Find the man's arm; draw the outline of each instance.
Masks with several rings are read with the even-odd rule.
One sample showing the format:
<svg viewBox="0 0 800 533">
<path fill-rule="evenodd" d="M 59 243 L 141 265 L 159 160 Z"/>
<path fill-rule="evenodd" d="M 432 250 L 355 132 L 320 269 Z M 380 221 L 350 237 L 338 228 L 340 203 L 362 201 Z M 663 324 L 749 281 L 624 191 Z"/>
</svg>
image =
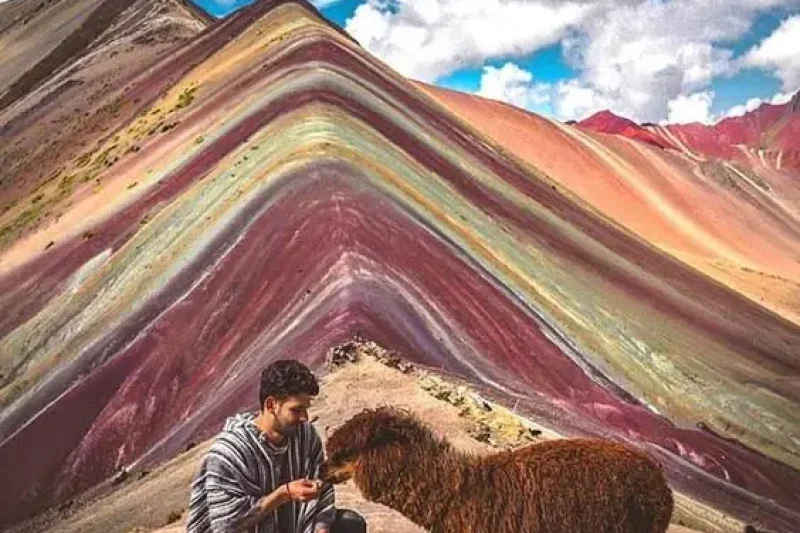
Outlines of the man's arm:
<svg viewBox="0 0 800 533">
<path fill-rule="evenodd" d="M 239 455 L 228 449 L 228 443 L 220 442 L 212 447 L 206 460 L 205 489 L 211 530 L 215 533 L 238 533 L 260 522 L 272 512 L 291 498 L 285 485 L 264 496 L 253 496 L 253 486 L 248 492 L 248 483 L 242 470 L 243 466 L 238 465 L 237 459 Z"/>
<path fill-rule="evenodd" d="M 235 525 L 235 532 L 246 530 L 261 522 L 266 516 L 282 505 L 293 500 L 301 502 L 305 502 L 317 498 L 319 491 L 318 487 L 315 481 L 300 479 L 282 485 L 271 493 L 259 499 L 247 514 L 240 519 Z"/>
<path fill-rule="evenodd" d="M 258 524 L 271 513 L 284 504 L 289 502 L 291 499 L 287 485 L 282 485 L 269 494 L 264 496 L 258 500 L 248 513 L 244 515 L 233 524 L 236 532 L 246 531 Z"/>
<path fill-rule="evenodd" d="M 333 485 L 329 484 L 324 484 L 321 489 L 316 503 L 315 514 L 315 524 L 314 528 L 317 533 L 328 533 L 332 526 L 335 516 L 335 494 Z M 310 448 L 310 468 L 309 477 L 313 479 L 318 479 L 320 471 L 325 459 L 322 442 L 315 428 L 311 425 L 311 434 L 312 442 Z"/>
</svg>

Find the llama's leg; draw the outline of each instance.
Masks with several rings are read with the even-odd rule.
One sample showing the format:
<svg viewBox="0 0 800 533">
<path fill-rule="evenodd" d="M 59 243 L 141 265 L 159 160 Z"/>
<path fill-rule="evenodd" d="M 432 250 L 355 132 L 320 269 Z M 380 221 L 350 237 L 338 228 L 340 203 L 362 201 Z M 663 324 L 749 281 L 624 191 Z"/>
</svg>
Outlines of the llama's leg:
<svg viewBox="0 0 800 533">
<path fill-rule="evenodd" d="M 331 533 L 366 533 L 367 529 L 367 525 L 365 520 L 361 515 L 354 511 L 347 509 L 337 509 L 334 522 L 331 529 Z"/>
</svg>

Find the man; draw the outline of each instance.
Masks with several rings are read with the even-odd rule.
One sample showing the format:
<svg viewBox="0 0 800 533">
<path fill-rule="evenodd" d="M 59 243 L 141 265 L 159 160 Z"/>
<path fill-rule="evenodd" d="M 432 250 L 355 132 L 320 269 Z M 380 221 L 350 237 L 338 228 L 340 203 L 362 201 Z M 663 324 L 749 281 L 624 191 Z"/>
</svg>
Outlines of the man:
<svg viewBox="0 0 800 533">
<path fill-rule="evenodd" d="M 334 488 L 317 480 L 324 457 L 320 437 L 308 419 L 308 410 L 311 400 L 319 391 L 317 379 L 305 365 L 293 360 L 279 360 L 270 365 L 262 372 L 260 387 L 260 412 L 238 414 L 229 418 L 204 459 L 192 486 L 187 527 L 187 533 L 366 533 L 366 524 L 362 517 L 353 511 L 334 509 Z"/>
</svg>

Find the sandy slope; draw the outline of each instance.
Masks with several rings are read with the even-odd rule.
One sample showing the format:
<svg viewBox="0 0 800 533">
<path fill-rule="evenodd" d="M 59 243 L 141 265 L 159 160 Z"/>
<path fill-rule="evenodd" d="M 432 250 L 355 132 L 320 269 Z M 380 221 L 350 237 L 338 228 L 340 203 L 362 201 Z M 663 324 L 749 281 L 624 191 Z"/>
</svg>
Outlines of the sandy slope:
<svg viewBox="0 0 800 533">
<path fill-rule="evenodd" d="M 86 166 L 89 151 L 97 144 L 113 137 L 114 132 L 137 112 L 149 97 L 145 85 L 152 92 L 160 92 L 168 81 L 162 74 L 156 83 L 147 80 L 147 74 L 154 66 L 173 55 L 180 46 L 204 30 L 211 22 L 181 0 L 112 0 L 46 1 L 48 7 L 35 11 L 36 5 L 45 4 L 29 0 L 18 0 L 0 6 L 0 31 L 0 48 L 5 53 L 0 69 L 0 248 L 28 231 L 59 217 L 74 189 L 79 189 L 80 181 L 71 176 L 70 168 Z M 39 200 L 30 203 L 34 190 Z"/>
<path fill-rule="evenodd" d="M 710 160 L 696 161 L 674 149 L 667 150 L 621 136 L 594 132 L 558 123 L 503 103 L 423 84 L 416 84 L 451 111 L 498 142 L 516 156 L 539 169 L 606 216 L 656 246 L 796 323 L 800 323 L 800 239 L 796 231 L 800 224 L 800 211 L 794 186 L 785 186 L 786 177 L 796 175 L 789 171 L 781 173 L 769 166 L 736 164 Z"/>
<path fill-rule="evenodd" d="M 398 405 L 411 409 L 460 448 L 478 453 L 489 453 L 493 447 L 472 437 L 478 426 L 492 426 L 490 441 L 497 446 L 529 442 L 535 438 L 515 436 L 521 426 L 510 412 L 497 406 L 488 415 L 472 408 L 470 391 L 449 381 L 442 381 L 437 376 L 416 370 L 408 374 L 386 366 L 370 357 L 364 357 L 359 362 L 334 371 L 324 378 L 322 392 L 312 408 L 318 418 L 316 425 L 322 434 L 364 408 L 384 404 Z M 190 483 L 195 470 L 210 442 L 206 441 L 142 477 L 136 472 L 123 484 L 90 502 L 76 503 L 70 508 L 18 526 L 12 532 L 115 533 L 155 531 L 162 533 L 176 533 L 182 530 Z M 392 510 L 364 501 L 351 483 L 336 488 L 338 506 L 356 509 L 367 517 L 371 532 L 415 533 L 423 531 Z M 739 531 L 738 524 L 699 505 L 678 497 L 679 504 L 670 533 L 688 533 L 698 530 L 682 527 L 678 523 L 691 524 L 707 532 Z M 556 434 L 526 421 L 524 426 L 537 428 L 543 432 L 539 438 L 553 438 Z"/>
</svg>

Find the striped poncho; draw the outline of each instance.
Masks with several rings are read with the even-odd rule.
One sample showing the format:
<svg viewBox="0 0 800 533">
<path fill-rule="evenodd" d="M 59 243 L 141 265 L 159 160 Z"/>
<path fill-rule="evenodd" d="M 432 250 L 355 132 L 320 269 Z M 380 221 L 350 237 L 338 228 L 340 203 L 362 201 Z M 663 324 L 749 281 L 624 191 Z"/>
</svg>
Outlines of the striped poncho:
<svg viewBox="0 0 800 533">
<path fill-rule="evenodd" d="M 253 511 L 257 501 L 277 488 L 283 480 L 304 478 L 317 479 L 324 456 L 320 437 L 310 423 L 302 423 L 297 433 L 279 446 L 271 444 L 255 424 L 256 413 L 242 413 L 227 419 L 223 430 L 217 437 L 204 459 L 192 485 L 187 528 L 187 533 L 234 533 L 236 524 Z M 327 485 L 318 499 L 305 502 L 290 502 L 282 506 L 249 531 L 256 533 L 311 533 L 322 528 L 330 529 L 335 515 L 333 486 Z M 292 531 L 282 531 L 278 523 L 290 525 Z M 289 472 L 279 472 L 283 467 Z"/>
</svg>

